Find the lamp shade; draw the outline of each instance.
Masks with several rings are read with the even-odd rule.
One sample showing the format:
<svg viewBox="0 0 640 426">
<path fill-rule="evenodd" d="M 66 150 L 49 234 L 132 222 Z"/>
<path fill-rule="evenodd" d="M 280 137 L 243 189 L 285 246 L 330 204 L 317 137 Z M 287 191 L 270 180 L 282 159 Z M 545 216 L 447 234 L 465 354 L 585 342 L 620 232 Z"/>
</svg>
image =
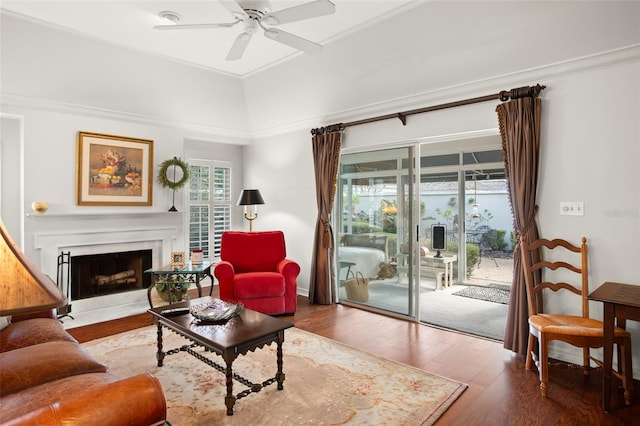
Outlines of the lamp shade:
<svg viewBox="0 0 640 426">
<path fill-rule="evenodd" d="M 237 204 L 242 206 L 249 205 L 254 205 L 265 204 L 265 203 L 258 189 L 246 189 L 242 191 Z"/>
<path fill-rule="evenodd" d="M 60 307 L 64 305 L 66 301 L 65 297 L 52 280 L 28 260 L 25 255 L 21 252 L 0 221 L 0 270 L 2 270 L 2 280 L 0 280 L 0 316 L 14 315 Z"/>
</svg>

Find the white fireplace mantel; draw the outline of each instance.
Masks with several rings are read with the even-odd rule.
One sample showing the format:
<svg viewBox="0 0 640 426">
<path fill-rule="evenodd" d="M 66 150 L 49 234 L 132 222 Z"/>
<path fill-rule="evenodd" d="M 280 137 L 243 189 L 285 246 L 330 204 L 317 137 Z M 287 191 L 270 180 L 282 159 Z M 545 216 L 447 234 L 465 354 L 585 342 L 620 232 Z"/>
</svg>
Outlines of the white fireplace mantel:
<svg viewBox="0 0 640 426">
<path fill-rule="evenodd" d="M 129 229 L 120 228 L 116 230 L 112 228 L 68 230 L 57 232 L 35 233 L 34 238 L 34 248 L 40 251 L 40 260 L 41 270 L 52 278 L 57 276 L 57 270 L 58 256 L 63 252 L 70 252 L 71 256 L 143 250 L 152 250 L 152 262 L 155 268 L 162 265 L 164 259 L 169 259 L 170 253 L 174 250 L 175 238 L 178 233 L 178 228 L 174 225 L 142 228 L 138 227 Z M 97 308 L 96 303 L 100 303 L 106 307 L 111 303 L 120 303 L 116 294 L 115 297 L 103 296 L 92 302 L 86 307 L 90 309 Z M 138 297 L 143 297 L 147 290 L 143 290 Z M 81 302 L 89 303 L 84 298 Z"/>
</svg>

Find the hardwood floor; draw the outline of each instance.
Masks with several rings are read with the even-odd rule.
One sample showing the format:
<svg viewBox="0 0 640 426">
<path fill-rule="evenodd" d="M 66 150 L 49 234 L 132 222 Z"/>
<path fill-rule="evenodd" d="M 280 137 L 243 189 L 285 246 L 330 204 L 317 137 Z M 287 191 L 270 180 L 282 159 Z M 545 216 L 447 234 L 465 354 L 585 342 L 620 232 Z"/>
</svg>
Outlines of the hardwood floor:
<svg viewBox="0 0 640 426">
<path fill-rule="evenodd" d="M 311 305 L 306 297 L 298 297 L 299 306 L 296 315 L 281 317 L 294 323 L 296 327 L 384 357 L 466 383 L 470 386 L 437 422 L 441 425 L 640 425 L 640 386 L 635 382 L 634 404 L 630 407 L 624 406 L 621 390 L 615 391 L 611 414 L 603 413 L 601 407 L 601 373 L 595 369 L 587 379 L 576 366 L 554 361 L 550 369 L 549 395 L 544 399 L 540 394 L 537 372 L 525 371 L 524 359 L 504 349 L 500 343 L 388 317 L 341 305 Z M 152 324 L 150 314 L 142 314 L 131 317 L 68 330 L 80 343 Z"/>
</svg>

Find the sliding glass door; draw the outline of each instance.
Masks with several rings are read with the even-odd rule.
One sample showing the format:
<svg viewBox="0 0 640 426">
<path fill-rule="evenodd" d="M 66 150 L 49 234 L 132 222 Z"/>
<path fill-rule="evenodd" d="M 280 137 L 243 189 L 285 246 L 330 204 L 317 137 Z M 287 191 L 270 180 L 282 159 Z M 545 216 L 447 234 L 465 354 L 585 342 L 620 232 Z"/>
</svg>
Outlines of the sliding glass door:
<svg viewBox="0 0 640 426">
<path fill-rule="evenodd" d="M 340 213 L 337 237 L 338 292 L 341 302 L 356 304 L 405 316 L 415 317 L 416 305 L 414 286 L 414 264 L 411 240 L 415 237 L 413 211 L 414 202 L 413 183 L 413 147 L 343 155 L 341 159 L 337 206 Z"/>
<path fill-rule="evenodd" d="M 426 252 L 420 259 L 420 321 L 450 329 L 502 340 L 506 318 L 506 304 L 489 302 L 494 292 L 500 295 L 508 293 L 511 276 L 510 259 L 505 259 L 511 251 L 512 219 L 509 205 L 501 150 L 477 150 L 427 156 L 428 146 L 422 150 L 419 191 L 421 208 L 420 223 L 421 233 L 420 241 Z M 443 227 L 444 244 L 434 244 L 438 236 L 433 230 Z M 480 300 L 473 300 L 465 296 L 477 294 Z"/>
<path fill-rule="evenodd" d="M 482 293 L 498 288 L 502 291 L 510 283 L 511 270 L 502 268 L 505 258 L 498 264 L 497 256 L 506 257 L 511 249 L 511 215 L 505 181 L 501 150 L 490 147 L 482 149 L 447 148 L 440 145 L 438 153 L 433 147 L 427 145 L 342 155 L 336 201 L 337 222 L 336 231 L 338 294 L 340 302 L 409 318 L 435 325 L 498 339 L 504 331 L 505 305 L 483 306 L 457 295 L 458 291 L 470 286 L 483 286 Z M 420 149 L 420 156 L 413 156 Z"/>
</svg>

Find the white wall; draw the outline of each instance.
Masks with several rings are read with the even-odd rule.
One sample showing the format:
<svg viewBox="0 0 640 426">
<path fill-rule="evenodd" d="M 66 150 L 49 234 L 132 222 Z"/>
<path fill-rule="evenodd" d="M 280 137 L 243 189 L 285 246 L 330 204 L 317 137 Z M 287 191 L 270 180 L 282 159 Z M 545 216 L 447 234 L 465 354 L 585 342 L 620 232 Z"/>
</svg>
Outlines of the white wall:
<svg viewBox="0 0 640 426">
<path fill-rule="evenodd" d="M 18 117 L 0 113 L 0 194 L 0 216 L 3 220 L 3 224 L 18 246 L 23 247 L 23 230 L 21 210 L 22 200 L 22 132 L 22 120 Z"/>
<path fill-rule="evenodd" d="M 239 79 L 114 46 L 97 42 L 0 13 L 2 71 L 0 81 L 4 102 L 29 102 L 37 108 L 47 107 L 47 101 L 55 101 L 57 108 L 62 104 L 69 108 L 73 106 L 96 109 L 96 113 L 125 113 L 132 119 L 150 119 L 170 122 L 185 128 L 191 137 L 223 135 L 230 139 L 246 137 L 249 124 L 242 83 Z"/>
<path fill-rule="evenodd" d="M 299 56 L 281 65 L 267 69 L 245 79 L 249 116 L 254 132 L 265 132 L 292 125 L 313 125 L 316 120 L 338 122 L 375 115 L 400 111 L 410 102 L 438 101 L 438 97 L 446 98 L 467 92 L 466 88 L 457 86 L 470 82 L 486 80 L 519 72 L 640 42 L 637 22 L 640 18 L 640 2 L 442 1 L 423 1 L 416 7 L 343 38 L 330 42 L 319 57 Z"/>
</svg>

